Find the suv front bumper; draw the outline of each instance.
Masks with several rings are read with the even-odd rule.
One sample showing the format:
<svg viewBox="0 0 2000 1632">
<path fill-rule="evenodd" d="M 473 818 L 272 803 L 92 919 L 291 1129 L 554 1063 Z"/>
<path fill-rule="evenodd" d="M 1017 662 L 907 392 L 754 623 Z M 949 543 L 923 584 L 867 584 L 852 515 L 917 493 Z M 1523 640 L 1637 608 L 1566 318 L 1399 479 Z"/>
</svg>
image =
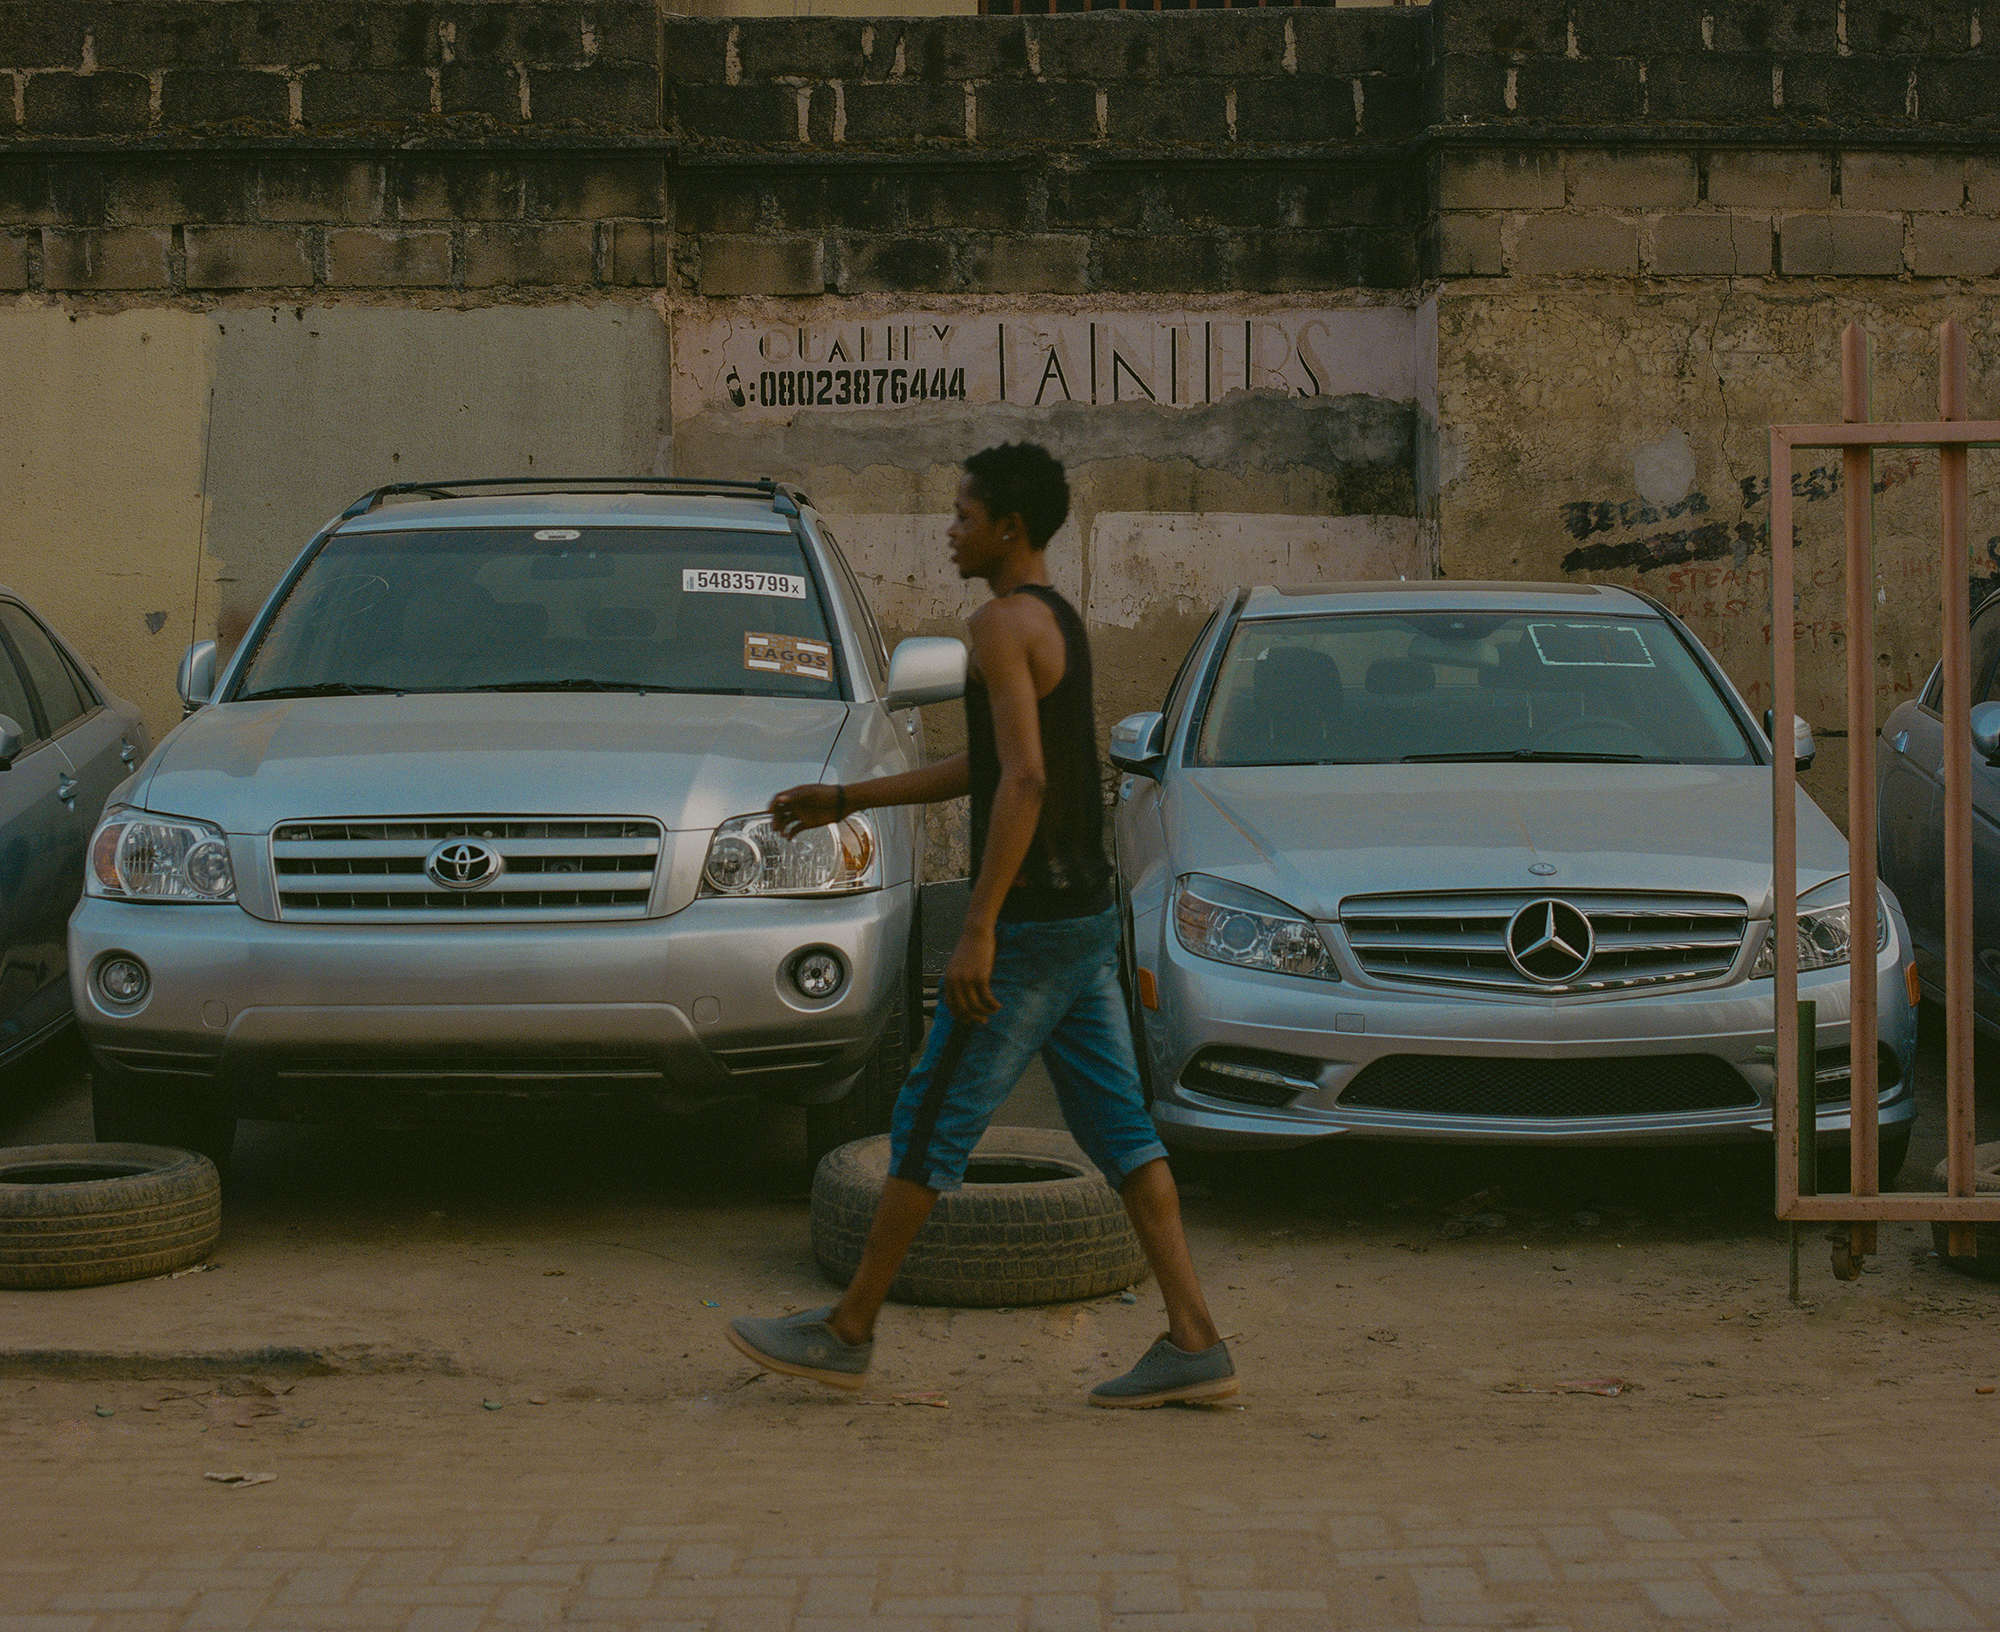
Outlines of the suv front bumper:
<svg viewBox="0 0 2000 1632">
<path fill-rule="evenodd" d="M 877 1043 L 906 967 L 916 892 L 905 884 L 836 899 L 699 899 L 669 917 L 604 923 L 325 925 L 265 921 L 237 908 L 84 899 L 70 922 L 70 969 L 75 1010 L 87 1043 L 103 1060 L 161 1084 L 218 1087 L 243 1115 L 325 1116 L 368 1087 L 444 1093 L 501 1091 L 516 1096 L 646 1095 L 680 1109 L 757 1098 L 809 1104 L 839 1097 Z M 847 967 L 847 981 L 831 999 L 813 1002 L 791 984 L 791 963 L 810 948 L 832 948 Z M 121 953 L 145 964 L 151 986 L 136 1005 L 110 1002 L 97 981 L 102 964 Z"/>
</svg>

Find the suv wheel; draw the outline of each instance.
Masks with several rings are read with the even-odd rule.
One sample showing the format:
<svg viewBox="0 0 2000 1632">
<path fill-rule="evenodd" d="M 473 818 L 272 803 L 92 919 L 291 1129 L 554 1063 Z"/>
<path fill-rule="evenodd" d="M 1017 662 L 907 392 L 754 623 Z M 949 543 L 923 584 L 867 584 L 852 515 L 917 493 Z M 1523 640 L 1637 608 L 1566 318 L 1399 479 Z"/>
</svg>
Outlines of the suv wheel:
<svg viewBox="0 0 2000 1632">
<path fill-rule="evenodd" d="M 183 1086 L 168 1079 L 149 1079 L 93 1058 L 91 1068 L 94 1137 L 101 1143 L 129 1143 L 191 1150 L 209 1158 L 219 1172 L 226 1173 L 237 1120 L 219 1095 Z"/>
<path fill-rule="evenodd" d="M 894 995 L 883 1031 L 868 1064 L 845 1096 L 833 1102 L 807 1106 L 807 1140 L 809 1164 L 815 1171 L 825 1154 L 855 1140 L 887 1132 L 894 1104 L 911 1062 L 911 1014 L 908 969 L 899 970 L 893 984 Z"/>
</svg>

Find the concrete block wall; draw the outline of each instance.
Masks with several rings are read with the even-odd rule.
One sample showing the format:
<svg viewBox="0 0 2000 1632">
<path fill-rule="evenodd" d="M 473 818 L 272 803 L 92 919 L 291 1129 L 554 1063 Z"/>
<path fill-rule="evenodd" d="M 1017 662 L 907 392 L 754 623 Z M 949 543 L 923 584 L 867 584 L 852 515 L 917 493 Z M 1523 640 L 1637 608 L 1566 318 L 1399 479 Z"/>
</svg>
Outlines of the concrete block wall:
<svg viewBox="0 0 2000 1632">
<path fill-rule="evenodd" d="M 1406 145 L 1421 121 L 1424 23 L 1416 10 L 1224 14 L 1156 19 L 1120 16 L 900 20 L 688 20 L 640 3 L 373 4 L 355 0 L 19 0 L 1 9 L 0 130 L 0 288 L 53 293 L 537 289 L 673 285 L 701 295 L 967 291 L 1068 293 L 1408 286 L 1415 278 L 1416 177 Z"/>
<path fill-rule="evenodd" d="M 1792 4 L 1733 7 L 1612 5 L 1604 0 L 1450 0 L 1435 9 L 1426 98 L 1433 136 L 1425 271 L 1435 277 L 1647 275 L 1660 278 L 1732 276 L 1983 277 L 2000 272 L 2000 31 L 1984 30 L 1977 5 Z"/>
<path fill-rule="evenodd" d="M 676 222 L 682 283 L 702 294 L 928 291 L 1082 293 L 1407 286 L 1415 277 L 1413 171 L 1405 145 L 1420 121 L 1423 27 L 1419 12 L 1251 12 L 1172 20 L 1194 26 L 1168 29 L 1141 13 L 1022 18 L 669 24 L 665 49 L 680 71 L 669 92 L 670 130 L 681 143 Z M 855 166 L 863 155 L 904 161 Z"/>
</svg>

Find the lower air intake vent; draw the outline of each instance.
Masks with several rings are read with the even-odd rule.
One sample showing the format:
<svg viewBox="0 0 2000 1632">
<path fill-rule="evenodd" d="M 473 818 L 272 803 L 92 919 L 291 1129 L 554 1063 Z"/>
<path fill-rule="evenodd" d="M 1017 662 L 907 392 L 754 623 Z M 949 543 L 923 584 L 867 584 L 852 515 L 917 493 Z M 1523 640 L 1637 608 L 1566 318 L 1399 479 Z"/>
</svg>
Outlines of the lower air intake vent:
<svg viewBox="0 0 2000 1632">
<path fill-rule="evenodd" d="M 1756 1095 L 1738 1072 L 1715 1055 L 1680 1055 L 1548 1060 L 1465 1056 L 1388 1056 L 1365 1068 L 1340 1095 L 1341 1106 L 1472 1117 L 1579 1118 L 1640 1116 L 1748 1107 L 1757 1104 Z"/>
</svg>

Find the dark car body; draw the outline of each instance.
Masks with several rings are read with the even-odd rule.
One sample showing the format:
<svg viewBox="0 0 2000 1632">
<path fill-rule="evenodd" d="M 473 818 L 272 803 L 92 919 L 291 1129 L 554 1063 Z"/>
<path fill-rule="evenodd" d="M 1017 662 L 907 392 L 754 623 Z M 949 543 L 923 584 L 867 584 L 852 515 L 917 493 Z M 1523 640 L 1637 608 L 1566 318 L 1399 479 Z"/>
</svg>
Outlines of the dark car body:
<svg viewBox="0 0 2000 1632">
<path fill-rule="evenodd" d="M 19 742 L 0 770 L 0 1063 L 24 1053 L 68 1022 L 73 1012 L 67 974 L 66 923 L 82 892 L 88 838 L 108 796 L 151 744 L 135 706 L 111 693 L 83 658 L 11 591 L 0 588 L 0 733 Z"/>
<path fill-rule="evenodd" d="M 1877 752 L 1879 875 L 1900 899 L 1909 922 L 1921 985 L 1930 998 L 1943 999 L 1944 891 L 1942 762 L 1944 753 L 1943 676 L 1940 664 L 1917 697 L 1895 709 L 1884 724 Z M 1971 761 L 1974 922 L 1974 998 L 1976 1023 L 1987 1033 L 2000 1036 L 2000 770 L 1975 748 Z M 1979 605 L 1971 624 L 1971 705 L 2000 701 L 2000 594 Z"/>
</svg>

